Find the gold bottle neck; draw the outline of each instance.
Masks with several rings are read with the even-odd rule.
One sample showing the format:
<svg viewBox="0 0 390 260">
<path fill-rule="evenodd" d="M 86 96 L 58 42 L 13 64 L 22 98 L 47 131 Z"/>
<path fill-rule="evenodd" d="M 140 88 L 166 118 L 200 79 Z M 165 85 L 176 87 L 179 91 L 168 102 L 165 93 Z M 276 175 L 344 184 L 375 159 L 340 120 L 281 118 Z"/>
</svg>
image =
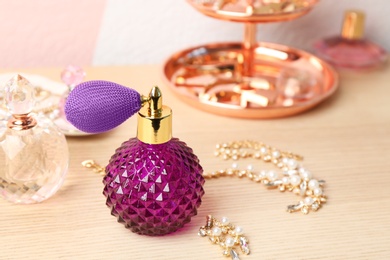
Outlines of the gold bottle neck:
<svg viewBox="0 0 390 260">
<path fill-rule="evenodd" d="M 26 130 L 30 129 L 36 126 L 37 123 L 35 119 L 28 114 L 21 114 L 19 115 L 12 115 L 7 124 L 8 128 L 19 131 Z"/>
<path fill-rule="evenodd" d="M 154 87 L 151 91 L 148 99 L 142 98 L 144 105 L 138 113 L 137 138 L 141 141 L 148 144 L 160 144 L 168 142 L 172 137 L 172 112 L 170 108 L 162 105 L 162 97 L 161 92 L 158 87 Z"/>
<path fill-rule="evenodd" d="M 343 38 L 351 40 L 358 40 L 363 38 L 364 36 L 364 30 L 365 16 L 363 12 L 359 11 L 346 11 L 344 17 L 344 18 L 341 35 Z"/>
</svg>

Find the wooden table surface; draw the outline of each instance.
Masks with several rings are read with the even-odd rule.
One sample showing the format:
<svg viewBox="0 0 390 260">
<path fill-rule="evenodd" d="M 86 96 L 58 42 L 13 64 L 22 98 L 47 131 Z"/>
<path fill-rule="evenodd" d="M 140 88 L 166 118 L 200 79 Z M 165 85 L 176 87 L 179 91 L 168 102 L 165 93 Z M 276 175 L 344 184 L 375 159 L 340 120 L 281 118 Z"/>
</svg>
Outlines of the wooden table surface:
<svg viewBox="0 0 390 260">
<path fill-rule="evenodd" d="M 206 215 L 211 214 L 217 217 L 227 216 L 234 223 L 243 227 L 250 241 L 251 255 L 247 256 L 239 255 L 244 259 L 390 259 L 390 67 L 384 70 L 361 74 L 341 73 L 339 89 L 334 96 L 311 111 L 293 117 L 271 120 L 248 120 L 223 117 L 200 111 L 187 105 L 171 92 L 161 79 L 161 66 L 128 66 L 123 67 L 87 67 L 87 80 L 98 79 L 110 80 L 126 85 L 146 94 L 153 85 L 160 85 L 164 95 L 164 102 L 173 109 L 173 134 L 188 144 L 198 156 L 205 171 L 212 171 L 231 166 L 231 162 L 221 160 L 213 156 L 214 145 L 218 143 L 246 139 L 261 141 L 284 150 L 289 150 L 304 156 L 304 165 L 318 179 L 326 180 L 325 192 L 329 200 L 319 211 L 304 215 L 300 213 L 289 214 L 285 210 L 286 205 L 296 203 L 299 197 L 288 192 L 282 193 L 276 190 L 267 190 L 264 186 L 245 179 L 225 178 L 208 180 L 205 185 L 205 195 L 197 216 L 182 229 L 173 234 L 161 237 L 150 237 L 134 234 L 117 222 L 105 205 L 105 198 L 102 194 L 102 177 L 80 166 L 83 160 L 93 159 L 105 165 L 116 148 L 124 141 L 136 135 L 136 116 L 109 133 L 86 137 L 68 137 L 70 156 L 69 172 L 64 185 L 57 194 L 43 203 L 31 205 L 15 205 L 0 199 L 0 259 L 223 259 L 222 249 L 197 235 L 199 226 L 204 225 Z M 58 81 L 61 68 L 20 70 L 22 72 L 39 74 Z M 253 166 L 259 170 L 269 165 L 257 163 Z M 250 162 L 240 160 L 241 168 Z"/>
</svg>

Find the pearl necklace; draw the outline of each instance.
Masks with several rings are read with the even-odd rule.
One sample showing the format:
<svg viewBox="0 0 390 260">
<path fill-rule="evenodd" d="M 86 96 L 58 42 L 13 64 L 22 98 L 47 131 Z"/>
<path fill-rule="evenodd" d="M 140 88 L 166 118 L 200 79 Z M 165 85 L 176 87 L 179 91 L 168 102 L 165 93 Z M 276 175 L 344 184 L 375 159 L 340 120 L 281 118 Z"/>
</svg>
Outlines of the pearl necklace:
<svg viewBox="0 0 390 260">
<path fill-rule="evenodd" d="M 233 163 L 231 168 L 202 174 L 207 179 L 216 178 L 226 176 L 236 176 L 240 178 L 245 177 L 255 182 L 263 183 L 268 188 L 278 188 L 281 192 L 289 191 L 301 196 L 303 198 L 296 204 L 287 206 L 287 212 L 293 212 L 300 211 L 306 215 L 311 211 L 316 211 L 325 203 L 327 199 L 323 191 L 323 187 L 326 181 L 314 179 L 311 173 L 302 166 L 299 162 L 303 160 L 303 157 L 289 152 L 285 152 L 275 148 L 271 147 L 260 142 L 248 141 L 235 141 L 216 145 L 215 156 L 223 158 L 225 160 L 231 159 L 235 161 L 246 158 L 252 158 L 272 163 L 282 170 L 282 174 L 272 171 L 267 171 L 263 170 L 258 172 L 254 171 L 253 165 L 248 165 L 246 169 L 240 170 L 237 163 Z"/>
</svg>

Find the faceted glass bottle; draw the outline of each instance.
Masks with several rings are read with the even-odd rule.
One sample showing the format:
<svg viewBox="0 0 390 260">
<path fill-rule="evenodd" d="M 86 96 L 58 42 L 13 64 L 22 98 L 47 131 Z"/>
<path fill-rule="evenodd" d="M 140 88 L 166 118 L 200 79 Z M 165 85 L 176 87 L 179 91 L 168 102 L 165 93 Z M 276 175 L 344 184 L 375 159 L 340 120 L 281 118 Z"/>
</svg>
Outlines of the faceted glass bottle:
<svg viewBox="0 0 390 260">
<path fill-rule="evenodd" d="M 111 158 L 106 170 L 107 174 L 103 181 L 105 186 L 103 194 L 107 197 L 107 206 L 111 208 L 111 213 L 127 228 L 136 233 L 146 235 L 164 235 L 176 231 L 190 221 L 191 217 L 197 214 L 197 209 L 200 205 L 204 191 L 202 186 L 204 182 L 202 175 L 203 170 L 197 157 L 189 147 L 178 139 L 171 137 L 171 109 L 162 105 L 160 90 L 156 87 L 151 91 L 149 107 L 145 107 L 138 113 L 138 128 L 137 137 L 125 142 L 121 146 Z"/>
<path fill-rule="evenodd" d="M 382 66 L 387 61 L 387 52 L 383 48 L 376 44 L 365 39 L 364 38 L 364 13 L 357 11 L 347 11 L 345 15 L 341 36 L 330 37 L 315 43 L 314 47 L 318 56 L 337 67 L 355 70 L 360 70 L 371 69 Z"/>
<path fill-rule="evenodd" d="M 83 135 L 87 134 L 83 132 L 74 127 L 72 124 L 67 121 L 64 109 L 69 93 L 73 90 L 75 86 L 81 83 L 84 79 L 86 74 L 83 69 L 77 66 L 69 65 L 62 71 L 61 76 L 62 81 L 66 84 L 68 89 L 65 92 L 61 97 L 59 103 L 58 110 L 54 110 L 52 117 L 54 118 L 54 122 L 62 133 L 69 136 L 77 136 Z"/>
<path fill-rule="evenodd" d="M 67 85 L 67 91 L 62 95 L 59 106 L 60 112 L 60 116 L 64 118 L 66 118 L 64 110 L 64 107 L 69 94 L 74 88 L 77 85 L 81 83 L 84 79 L 86 74 L 84 70 L 80 67 L 72 65 L 68 65 L 62 72 L 61 74 L 61 78 L 63 82 Z M 71 124 L 70 126 L 74 128 Z"/>
<path fill-rule="evenodd" d="M 40 202 L 52 196 L 62 185 L 67 172 L 68 162 L 68 150 L 66 140 L 63 134 L 59 132 L 51 120 L 43 116 L 34 116 L 30 114 L 34 104 L 33 95 L 33 86 L 24 78 L 18 75 L 6 84 L 5 91 L 6 89 L 5 98 L 7 106 L 12 115 L 8 122 L 4 121 L 0 122 L 0 195 L 11 202 L 26 204 Z"/>
</svg>

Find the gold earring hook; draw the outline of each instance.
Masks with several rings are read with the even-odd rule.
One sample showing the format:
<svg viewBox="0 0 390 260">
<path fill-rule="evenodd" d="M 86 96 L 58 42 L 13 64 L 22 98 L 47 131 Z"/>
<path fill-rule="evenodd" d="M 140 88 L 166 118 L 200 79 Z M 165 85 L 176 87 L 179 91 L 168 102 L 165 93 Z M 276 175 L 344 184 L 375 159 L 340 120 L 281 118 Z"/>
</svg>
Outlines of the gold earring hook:
<svg viewBox="0 0 390 260">
<path fill-rule="evenodd" d="M 94 172 L 100 175 L 104 176 L 106 175 L 105 170 L 105 168 L 96 163 L 94 160 L 86 160 L 82 162 L 82 166 L 92 169 Z"/>
</svg>

